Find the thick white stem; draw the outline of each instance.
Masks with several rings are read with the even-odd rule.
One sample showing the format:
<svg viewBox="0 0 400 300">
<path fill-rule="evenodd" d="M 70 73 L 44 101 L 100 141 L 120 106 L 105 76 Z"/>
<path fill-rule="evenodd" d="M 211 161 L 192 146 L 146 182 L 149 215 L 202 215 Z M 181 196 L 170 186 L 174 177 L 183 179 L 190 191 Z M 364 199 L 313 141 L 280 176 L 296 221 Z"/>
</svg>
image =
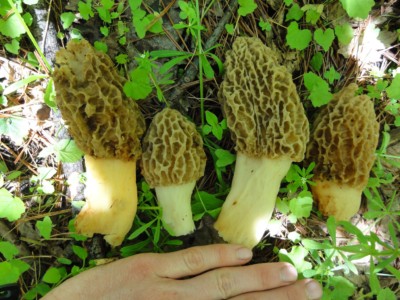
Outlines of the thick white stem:
<svg viewBox="0 0 400 300">
<path fill-rule="evenodd" d="M 259 158 L 252 158 L 238 152 L 236 160 L 235 171 L 230 191 L 224 203 L 220 214 L 214 226 L 224 240 L 230 243 L 240 244 L 252 249 L 260 241 L 266 229 L 274 208 L 282 179 L 287 173 L 290 167 L 292 161 L 288 158 L 277 159 Z"/>
<path fill-rule="evenodd" d="M 193 232 L 195 228 L 194 222 L 192 217 L 191 204 L 191 197 L 195 185 L 195 181 L 186 184 L 155 187 L 157 198 L 159 205 L 162 209 L 162 219 L 164 226 L 171 235 L 178 236 L 186 235 Z"/>
<path fill-rule="evenodd" d="M 117 246 L 121 244 L 132 225 L 137 209 L 136 165 L 136 161 L 124 161 L 116 159 L 105 159 L 95 158 L 87 155 L 85 156 L 86 172 L 87 178 L 85 191 L 86 203 L 77 217 L 75 224 L 77 232 L 91 237 L 96 233 L 105 235 L 105 239 L 111 246 Z"/>
<path fill-rule="evenodd" d="M 342 220 L 347 221 L 358 212 L 361 202 L 362 188 L 357 188 L 351 187 L 345 184 L 340 184 L 335 182 L 325 181 L 319 181 L 315 181 L 316 185 L 311 187 L 314 199 L 318 202 L 318 207 L 322 214 L 326 216 L 334 216 L 336 220 Z"/>
</svg>

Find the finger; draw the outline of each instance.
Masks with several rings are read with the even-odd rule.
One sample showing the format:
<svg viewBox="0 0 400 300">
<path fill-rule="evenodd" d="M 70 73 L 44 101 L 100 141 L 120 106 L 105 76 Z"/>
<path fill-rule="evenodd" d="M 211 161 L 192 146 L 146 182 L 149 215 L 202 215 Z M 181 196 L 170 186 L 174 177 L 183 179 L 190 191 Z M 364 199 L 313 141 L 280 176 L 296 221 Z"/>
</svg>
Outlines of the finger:
<svg viewBox="0 0 400 300">
<path fill-rule="evenodd" d="M 192 289 L 195 287 L 197 293 L 204 295 L 204 299 L 226 299 L 238 295 L 251 292 L 269 290 L 293 283 L 297 278 L 297 273 L 295 268 L 291 265 L 287 263 L 269 263 L 267 264 L 257 264 L 248 266 L 225 268 L 211 271 L 193 278 L 181 281 L 183 284 Z"/>
<path fill-rule="evenodd" d="M 264 291 L 260 292 L 255 292 L 239 295 L 230 299 L 234 300 L 251 300 L 264 299 L 287 300 L 317 300 L 321 298 L 323 294 L 322 288 L 320 284 L 314 280 L 307 279 L 305 280 L 298 281 L 290 285 L 271 290 Z"/>
<path fill-rule="evenodd" d="M 243 264 L 249 261 L 252 256 L 251 250 L 238 245 L 220 244 L 216 245 L 211 245 L 195 247 L 171 253 L 161 254 L 154 261 L 155 271 L 158 276 L 176 279 L 199 274 L 212 269 L 229 266 L 235 266 Z"/>
</svg>

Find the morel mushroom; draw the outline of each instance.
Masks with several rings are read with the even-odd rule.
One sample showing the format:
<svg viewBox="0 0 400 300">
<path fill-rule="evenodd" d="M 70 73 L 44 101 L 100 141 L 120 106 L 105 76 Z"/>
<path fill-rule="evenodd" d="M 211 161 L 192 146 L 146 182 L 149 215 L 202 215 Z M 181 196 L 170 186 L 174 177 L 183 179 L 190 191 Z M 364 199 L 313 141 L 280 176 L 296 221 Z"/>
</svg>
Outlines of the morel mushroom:
<svg viewBox="0 0 400 300">
<path fill-rule="evenodd" d="M 224 203 L 220 214 L 214 226 L 225 241 L 240 244 L 252 248 L 260 241 L 266 229 L 274 208 L 281 181 L 286 174 L 293 160 L 297 162 L 303 160 L 306 144 L 309 137 L 309 125 L 290 73 L 278 61 L 278 55 L 256 38 L 239 37 L 234 43 L 232 50 L 227 53 L 225 65 L 226 73 L 219 92 L 219 98 L 232 138 L 236 144 L 237 157 L 234 175 L 230 191 Z"/>
<path fill-rule="evenodd" d="M 357 84 L 351 84 L 334 95 L 333 99 L 319 112 L 314 122 L 310 142 L 307 148 L 307 161 L 316 163 L 313 180 L 317 185 L 311 187 L 314 199 L 317 201 L 319 209 L 325 216 L 334 216 L 338 220 L 348 220 L 359 211 L 362 193 L 368 182 L 369 174 L 375 159 L 375 150 L 377 146 L 379 134 L 379 125 L 376 119 L 373 103 L 367 95 L 355 95 L 358 88 Z"/>
<path fill-rule="evenodd" d="M 194 124 L 188 120 L 177 110 L 167 108 L 156 114 L 143 141 L 143 153 L 141 161 L 142 173 L 144 177 L 151 187 L 155 189 L 158 203 L 162 210 L 162 219 L 164 226 L 171 235 L 177 236 L 186 235 L 194 231 L 195 227 L 192 216 L 191 205 L 191 196 L 197 180 L 204 174 L 206 160 L 206 156 L 203 147 L 203 141 Z"/>
<path fill-rule="evenodd" d="M 137 202 L 136 173 L 136 162 L 141 154 L 140 138 L 143 134 L 145 129 L 145 123 L 137 104 L 124 96 L 123 90 L 124 78 L 120 76 L 114 67 L 110 58 L 105 54 L 95 50 L 86 40 L 69 42 L 66 49 L 60 50 L 56 55 L 56 66 L 53 77 L 57 94 L 56 101 L 70 133 L 78 146 L 85 154 L 87 177 L 85 193 L 86 202 L 76 219 L 75 225 L 77 232 L 91 237 L 95 233 L 104 234 L 107 242 L 114 247 L 120 245 L 131 227 L 136 212 Z"/>
</svg>

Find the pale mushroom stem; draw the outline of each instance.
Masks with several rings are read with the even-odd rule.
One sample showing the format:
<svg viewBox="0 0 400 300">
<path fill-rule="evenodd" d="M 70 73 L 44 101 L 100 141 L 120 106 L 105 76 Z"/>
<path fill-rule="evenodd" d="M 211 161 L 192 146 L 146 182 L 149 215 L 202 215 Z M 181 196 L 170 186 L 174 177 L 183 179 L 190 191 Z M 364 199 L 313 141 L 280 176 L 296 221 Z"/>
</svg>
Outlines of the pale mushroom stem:
<svg viewBox="0 0 400 300">
<path fill-rule="evenodd" d="M 90 237 L 95 233 L 104 234 L 107 242 L 113 246 L 119 246 L 123 241 L 125 236 L 129 231 L 132 225 L 137 209 L 136 165 L 136 161 L 126 161 L 115 159 L 102 159 L 86 155 L 85 159 L 87 179 L 85 192 L 86 202 L 76 219 L 75 224 L 77 232 Z"/>
<path fill-rule="evenodd" d="M 189 234 L 193 232 L 195 228 L 194 222 L 192 217 L 191 202 L 191 198 L 195 185 L 196 181 L 191 181 L 191 182 L 179 185 L 159 186 L 155 188 L 158 203 L 162 210 L 162 219 L 164 226 L 169 233 L 174 236 L 180 236 Z"/>
<path fill-rule="evenodd" d="M 230 243 L 240 244 L 252 249 L 261 240 L 273 212 L 282 179 L 287 173 L 292 162 L 289 158 L 272 159 L 264 158 L 253 158 L 238 152 L 236 160 L 235 172 L 233 177 L 231 189 L 224 203 L 220 214 L 214 226 L 218 231 L 220 236 L 226 241 Z"/>
<path fill-rule="evenodd" d="M 362 188 L 353 187 L 348 185 L 329 181 L 323 181 L 315 180 L 316 185 L 311 187 L 314 199 L 316 199 L 318 203 L 319 209 L 325 216 L 335 216 L 336 220 L 349 221 L 351 217 L 357 213 L 360 207 L 362 194 Z"/>
</svg>

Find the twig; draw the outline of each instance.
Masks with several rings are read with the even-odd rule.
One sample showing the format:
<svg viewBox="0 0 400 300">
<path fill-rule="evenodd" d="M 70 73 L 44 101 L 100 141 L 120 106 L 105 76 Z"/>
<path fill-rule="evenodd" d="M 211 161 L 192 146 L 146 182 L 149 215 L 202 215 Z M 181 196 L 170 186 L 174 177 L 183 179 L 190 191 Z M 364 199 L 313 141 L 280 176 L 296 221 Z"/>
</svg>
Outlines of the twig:
<svg viewBox="0 0 400 300">
<path fill-rule="evenodd" d="M 167 97 L 168 101 L 172 103 L 176 103 L 182 95 L 185 90 L 184 88 L 185 84 L 186 84 L 194 80 L 194 79 L 198 73 L 199 58 L 196 56 L 186 70 L 182 77 L 178 81 L 175 88 L 172 91 Z M 214 31 L 206 42 L 204 46 L 205 49 L 208 49 L 214 45 L 219 39 L 222 33 L 225 28 L 225 26 L 229 21 L 231 17 L 233 12 L 237 9 L 237 0 L 232 0 L 230 3 L 226 13 L 224 15 L 219 22 Z"/>
</svg>

